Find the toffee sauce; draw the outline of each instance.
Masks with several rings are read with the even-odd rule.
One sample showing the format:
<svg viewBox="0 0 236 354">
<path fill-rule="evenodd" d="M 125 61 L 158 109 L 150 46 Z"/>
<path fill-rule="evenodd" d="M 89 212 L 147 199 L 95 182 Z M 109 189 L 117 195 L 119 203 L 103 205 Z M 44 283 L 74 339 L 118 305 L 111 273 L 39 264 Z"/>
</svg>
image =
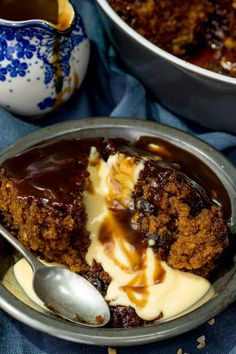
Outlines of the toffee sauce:
<svg viewBox="0 0 236 354">
<path fill-rule="evenodd" d="M 193 181 L 196 189 L 198 183 L 205 190 L 207 195 L 214 201 L 221 205 L 224 215 L 225 219 L 230 219 L 231 215 L 231 204 L 229 196 L 219 177 L 204 163 L 197 157 L 191 153 L 164 140 L 156 137 L 142 136 L 135 144 L 138 148 L 146 150 L 150 152 L 155 153 L 172 163 L 179 165 L 180 171 L 182 171 L 190 181 Z M 156 151 L 147 147 L 151 144 L 154 144 L 158 146 Z M 202 189 L 200 186 L 200 193 Z M 197 184 L 194 182 L 196 180 Z"/>
<path fill-rule="evenodd" d="M 91 146 L 95 146 L 98 151 L 102 149 L 104 138 L 87 138 L 78 140 L 62 140 L 39 146 L 19 154 L 5 161 L 1 166 L 6 176 L 13 179 L 18 191 L 19 196 L 27 198 L 30 197 L 36 200 L 43 200 L 45 205 L 51 201 L 60 204 L 65 203 L 69 195 L 73 194 L 73 190 L 75 186 L 79 187 L 87 165 L 87 160 Z M 169 162 L 160 161 L 158 167 L 164 170 L 168 170 L 172 167 L 168 162 L 178 163 L 181 167 L 181 171 L 201 185 L 209 194 L 221 204 L 226 218 L 230 218 L 231 212 L 230 199 L 222 183 L 219 178 L 210 168 L 194 155 L 182 149 L 159 138 L 153 137 L 142 137 L 133 145 L 124 145 L 123 150 L 127 153 L 138 156 L 142 153 L 157 154 Z M 159 147 L 156 152 L 147 148 L 151 144 L 155 144 Z M 111 139 L 119 142 L 119 148 L 122 140 L 118 139 Z M 111 148 L 109 152 L 113 152 Z"/>
<path fill-rule="evenodd" d="M 12 1 L 4 0 L 0 0 L 0 17 L 7 20 L 12 21 L 24 21 L 36 19 L 41 19 L 52 23 L 57 25 L 58 19 L 58 0 L 36 0 L 32 1 L 24 0 L 10 0 Z"/>
<path fill-rule="evenodd" d="M 136 171 L 144 168 L 142 160 L 140 161 L 141 156 L 136 148 L 128 143 L 121 140 L 112 139 L 111 143 L 118 144 L 118 149 L 115 148 L 114 152 L 119 151 L 119 156 L 116 162 L 112 166 L 109 173 L 108 184 L 108 193 L 105 199 L 109 212 L 101 224 L 98 235 L 98 240 L 103 244 L 106 255 L 122 270 L 135 276 L 125 285 L 119 287 L 126 295 L 129 298 L 130 302 L 140 308 L 142 308 L 149 302 L 149 286 L 150 278 L 147 274 L 148 267 L 147 252 L 147 244 L 145 244 L 142 233 L 137 229 L 137 225 L 134 223 L 135 211 L 132 205 L 132 186 L 138 176 L 135 177 Z M 152 278 L 152 285 L 164 281 L 165 271 L 161 265 L 160 259 L 155 256 Z M 120 260 L 116 252 L 118 246 L 121 253 L 126 260 Z"/>
<path fill-rule="evenodd" d="M 213 49 L 210 47 L 202 49 L 197 53 L 188 57 L 187 60 L 191 63 L 198 66 L 221 74 L 225 74 L 234 77 L 236 74 L 236 52 L 232 50 L 227 50 L 226 48 L 220 49 Z"/>
<path fill-rule="evenodd" d="M 69 140 L 57 141 L 53 143 L 39 146 L 19 154 L 14 157 L 7 160 L 2 164 L 3 175 L 13 180 L 18 192 L 19 197 L 24 198 L 29 198 L 40 202 L 44 205 L 62 206 L 72 204 L 74 200 L 73 192 L 82 192 L 85 178 L 88 174 L 86 170 L 88 161 L 88 157 L 91 146 L 99 147 L 103 138 L 95 138 L 93 139 Z"/>
<path fill-rule="evenodd" d="M 115 203 L 107 202 L 110 213 L 103 221 L 100 228 L 98 238 L 100 242 L 104 245 L 106 253 L 113 261 L 121 269 L 128 273 L 135 274 L 134 278 L 126 285 L 121 287 L 122 291 L 125 292 L 132 303 L 141 308 L 147 304 L 149 298 L 148 281 L 146 272 L 147 268 L 147 245 L 144 241 L 142 233 L 138 231 L 136 226 L 133 222 L 135 211 L 125 207 L 116 200 Z M 165 271 L 161 265 L 161 261 L 156 255 L 152 278 L 152 283 L 157 284 L 163 282 L 165 275 Z M 126 265 L 119 261 L 115 254 L 115 248 L 117 244 L 128 261 Z"/>
<path fill-rule="evenodd" d="M 74 192 L 84 192 L 84 182 L 87 176 L 88 155 L 92 146 L 96 147 L 99 152 L 107 149 L 107 142 L 102 138 L 94 138 L 92 139 L 70 140 L 63 140 L 36 147 L 7 160 L 2 164 L 3 174 L 12 179 L 18 191 L 19 197 L 35 199 L 50 205 L 61 205 L 73 203 L 74 197 Z M 105 247 L 107 252 L 114 262 L 118 262 L 114 253 L 115 237 L 119 236 L 118 244 L 128 260 L 127 272 L 137 272 L 134 278 L 123 289 L 131 301 L 142 307 L 147 303 L 148 295 L 147 278 L 145 274 L 147 245 L 143 242 L 143 238 L 133 222 L 134 210 L 120 203 L 123 197 L 117 196 L 117 201 L 107 201 L 110 213 L 103 221 L 99 231 L 99 240 Z M 228 196 L 218 177 L 204 164 L 198 158 L 186 151 L 156 137 L 141 137 L 134 146 L 121 140 L 118 145 L 122 149 L 133 156 L 146 155 L 153 152 L 148 149 L 149 144 L 156 144 L 161 147 L 155 152 L 173 162 L 181 165 L 181 169 L 191 177 L 200 182 L 209 192 L 213 190 L 218 199 L 223 206 L 226 215 L 229 216 L 230 210 L 230 204 Z M 153 274 L 153 284 L 163 282 L 165 272 L 161 265 L 160 261 L 157 256 Z M 171 170 L 172 164 L 165 161 L 154 159 L 155 167 L 160 172 Z M 110 139 L 110 143 L 115 140 L 117 139 Z M 119 263 L 120 268 L 125 266 Z M 202 193 L 200 185 L 198 190 Z M 122 188 L 117 188 L 118 193 Z M 196 183 L 195 188 L 198 188 Z"/>
</svg>

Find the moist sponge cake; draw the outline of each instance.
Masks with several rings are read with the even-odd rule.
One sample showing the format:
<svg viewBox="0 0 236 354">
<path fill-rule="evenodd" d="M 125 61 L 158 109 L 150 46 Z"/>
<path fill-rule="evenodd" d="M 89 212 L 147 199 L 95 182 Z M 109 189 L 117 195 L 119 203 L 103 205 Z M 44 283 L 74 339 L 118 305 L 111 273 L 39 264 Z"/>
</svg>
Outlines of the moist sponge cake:
<svg viewBox="0 0 236 354">
<path fill-rule="evenodd" d="M 206 277 L 215 266 L 215 261 L 220 255 L 228 244 L 227 237 L 227 229 L 224 223 L 220 208 L 212 204 L 202 190 L 192 183 L 184 174 L 172 169 L 162 171 L 158 173 L 159 167 L 155 163 L 149 162 L 146 166 L 135 188 L 135 196 L 137 212 L 138 224 L 147 240 L 155 249 L 159 253 L 161 258 L 166 260 L 171 267 L 192 272 Z"/>
<path fill-rule="evenodd" d="M 121 139 L 94 138 L 77 140 L 62 140 L 35 147 L 5 161 L 1 166 L 0 185 L 0 213 L 2 222 L 27 248 L 46 261 L 61 263 L 88 279 L 104 296 L 111 306 L 111 327 L 133 327 L 163 317 L 174 316 L 165 300 L 168 296 L 167 288 L 173 287 L 173 296 L 178 297 L 178 284 L 193 284 L 193 296 L 203 285 L 204 289 L 200 296 L 208 289 L 209 283 L 200 277 L 207 277 L 214 268 L 219 257 L 228 246 L 228 227 L 221 207 L 213 202 L 205 190 L 181 171 L 179 166 L 144 148 Z M 155 299 L 159 297 L 164 304 L 162 308 Z M 186 299 L 189 307 L 192 300 Z M 185 308 L 180 303 L 180 312 Z M 180 300 L 184 295 L 179 293 Z"/>
<path fill-rule="evenodd" d="M 228 229 L 224 220 L 222 209 L 211 201 L 205 190 L 199 185 L 178 169 L 171 163 L 163 159 L 159 160 L 153 159 L 153 156 L 149 156 L 135 186 L 133 193 L 135 214 L 134 218 L 145 242 L 153 247 L 163 260 L 166 260 L 171 267 L 188 271 L 207 277 L 214 268 L 216 259 L 221 255 L 223 251 L 228 245 Z M 110 141 L 108 145 L 110 150 L 109 151 L 113 153 L 118 150 L 122 151 L 122 145 L 117 147 L 117 141 Z M 124 151 L 128 148 L 123 147 Z"/>
<path fill-rule="evenodd" d="M 86 214 L 83 199 L 83 192 L 88 174 L 87 170 L 89 143 L 73 141 L 61 141 L 50 145 L 37 148 L 8 160 L 2 167 L 1 174 L 0 208 L 3 222 L 19 239 L 26 247 L 48 261 L 58 262 L 66 265 L 76 272 L 84 268 L 84 257 L 89 244 L 89 235 L 85 228 L 86 220 Z M 99 145 L 99 141 L 93 140 L 93 146 Z"/>
</svg>

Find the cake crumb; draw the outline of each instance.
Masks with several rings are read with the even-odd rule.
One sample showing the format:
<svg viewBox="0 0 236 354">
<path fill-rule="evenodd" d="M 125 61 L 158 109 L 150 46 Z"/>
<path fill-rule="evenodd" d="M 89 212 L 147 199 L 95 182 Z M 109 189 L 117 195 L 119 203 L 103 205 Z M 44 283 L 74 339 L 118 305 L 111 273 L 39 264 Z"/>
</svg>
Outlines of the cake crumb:
<svg viewBox="0 0 236 354">
<path fill-rule="evenodd" d="M 206 340 L 205 335 L 203 335 L 197 338 L 197 342 L 199 342 L 200 343 L 205 341 Z"/>
<path fill-rule="evenodd" d="M 183 354 L 183 352 L 182 348 L 179 348 L 176 354 Z"/>
<path fill-rule="evenodd" d="M 204 335 L 203 335 L 199 337 L 198 336 L 197 341 L 198 343 L 197 348 L 200 349 L 200 350 L 205 348 L 206 344 L 206 339 Z"/>
<path fill-rule="evenodd" d="M 213 325 L 215 324 L 215 319 L 213 318 L 211 319 L 207 322 L 207 323 L 212 326 Z"/>
<path fill-rule="evenodd" d="M 197 345 L 197 349 L 199 349 L 200 350 L 205 348 L 206 344 L 205 342 L 202 342 Z"/>
<path fill-rule="evenodd" d="M 151 247 L 155 246 L 156 243 L 154 239 L 150 239 L 149 241 L 148 239 L 148 245 Z"/>
<path fill-rule="evenodd" d="M 109 346 L 108 350 L 108 354 L 117 354 L 117 350 L 114 348 L 110 348 Z"/>
</svg>

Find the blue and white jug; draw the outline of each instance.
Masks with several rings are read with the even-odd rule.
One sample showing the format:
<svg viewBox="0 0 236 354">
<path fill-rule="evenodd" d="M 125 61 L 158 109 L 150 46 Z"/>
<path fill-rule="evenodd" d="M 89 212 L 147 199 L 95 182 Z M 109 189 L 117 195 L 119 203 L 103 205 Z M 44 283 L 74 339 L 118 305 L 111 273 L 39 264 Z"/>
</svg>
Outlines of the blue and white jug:
<svg viewBox="0 0 236 354">
<path fill-rule="evenodd" d="M 86 35 L 82 19 L 76 8 L 76 0 L 36 0 L 32 1 L 12 0 L 0 0 L 0 105 L 13 113 L 30 117 L 40 116 L 56 109 L 76 92 L 83 80 L 86 72 L 89 56 L 89 41 Z"/>
</svg>

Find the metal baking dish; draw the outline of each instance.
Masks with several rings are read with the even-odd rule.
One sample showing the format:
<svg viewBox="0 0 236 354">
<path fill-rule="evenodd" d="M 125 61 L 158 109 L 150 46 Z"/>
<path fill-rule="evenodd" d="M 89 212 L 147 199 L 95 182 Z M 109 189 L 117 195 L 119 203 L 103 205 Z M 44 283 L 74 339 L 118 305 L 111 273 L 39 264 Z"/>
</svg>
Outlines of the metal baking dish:
<svg viewBox="0 0 236 354">
<path fill-rule="evenodd" d="M 122 20 L 115 12 L 106 0 L 96 0 L 101 13 L 105 28 L 113 45 L 128 68 L 156 97 L 165 106 L 172 111 L 197 123 L 215 130 L 223 130 L 236 134 L 236 79 L 212 72 L 189 63 L 172 55 L 153 44 L 140 35 Z"/>
<path fill-rule="evenodd" d="M 212 281 L 216 291 L 216 296 L 192 312 L 170 321 L 132 329 L 88 328 L 70 323 L 45 313 L 26 297 L 14 279 L 11 268 L 13 260 L 10 254 L 2 253 L 0 257 L 0 307 L 15 318 L 32 327 L 46 333 L 75 342 L 100 345 L 136 345 L 158 341 L 178 335 L 194 328 L 213 317 L 236 299 L 236 255 L 232 254 L 230 264 L 221 267 L 220 271 Z M 229 217 L 229 221 L 232 233 L 236 233 L 236 202 L 235 169 L 225 157 L 208 145 L 192 136 L 175 129 L 152 122 L 126 119 L 91 118 L 53 125 L 37 131 L 9 146 L 0 156 L 0 164 L 6 159 L 28 148 L 52 139 L 104 136 L 105 137 L 122 137 L 132 141 L 140 136 L 152 136 L 160 139 L 175 146 L 178 151 L 184 151 L 185 157 L 185 164 L 192 163 L 192 172 L 202 180 L 207 179 L 219 184 L 221 189 L 221 199 L 225 206 L 225 210 Z"/>
</svg>

